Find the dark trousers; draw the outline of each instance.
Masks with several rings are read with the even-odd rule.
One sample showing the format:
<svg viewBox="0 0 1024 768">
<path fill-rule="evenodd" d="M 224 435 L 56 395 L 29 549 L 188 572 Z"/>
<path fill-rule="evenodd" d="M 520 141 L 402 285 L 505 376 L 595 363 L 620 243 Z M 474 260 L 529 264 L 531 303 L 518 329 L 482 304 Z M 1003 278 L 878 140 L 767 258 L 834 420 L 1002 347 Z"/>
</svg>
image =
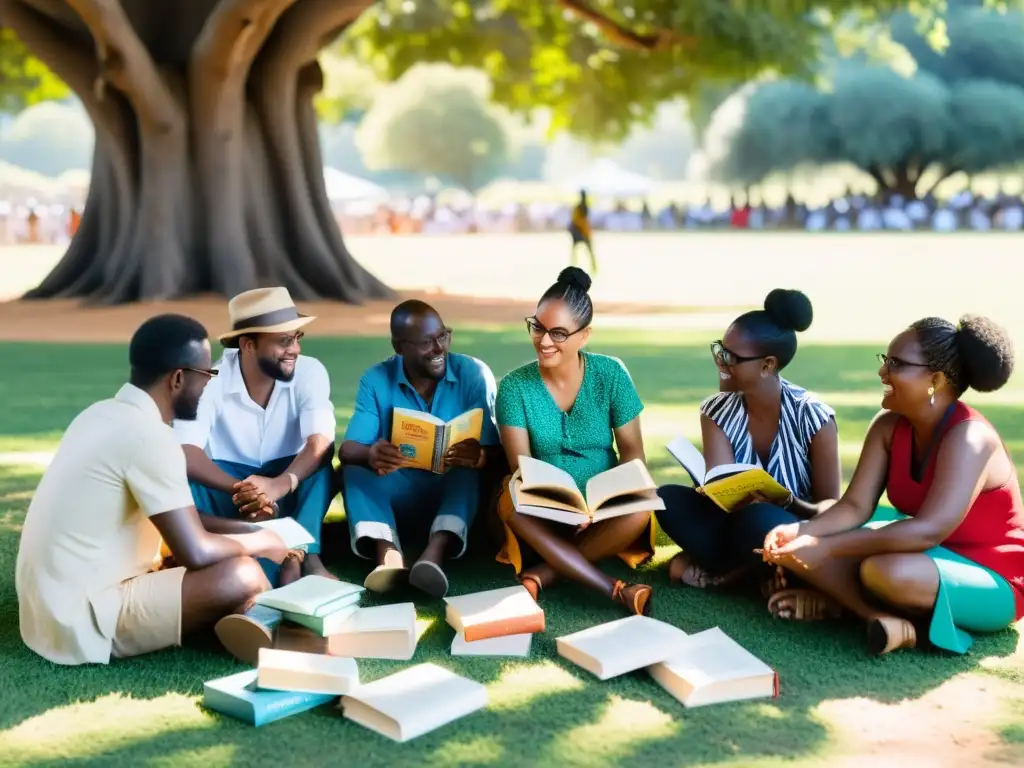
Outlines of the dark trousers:
<svg viewBox="0 0 1024 768">
<path fill-rule="evenodd" d="M 767 533 L 777 526 L 800 521 L 790 512 L 770 503 L 755 503 L 728 513 L 691 487 L 676 485 L 659 487 L 658 493 L 664 501 L 666 509 L 656 513 L 660 527 L 700 568 L 713 575 L 722 575 L 741 567 L 763 564 L 762 556 L 752 551 L 762 548 Z"/>
</svg>

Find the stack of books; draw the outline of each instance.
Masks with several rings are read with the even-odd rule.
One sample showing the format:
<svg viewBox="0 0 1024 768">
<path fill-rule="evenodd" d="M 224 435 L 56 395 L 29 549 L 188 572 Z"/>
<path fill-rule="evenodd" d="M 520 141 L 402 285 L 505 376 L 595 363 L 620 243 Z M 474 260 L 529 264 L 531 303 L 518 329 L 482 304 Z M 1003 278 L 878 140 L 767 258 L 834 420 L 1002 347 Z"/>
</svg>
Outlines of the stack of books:
<svg viewBox="0 0 1024 768">
<path fill-rule="evenodd" d="M 446 621 L 456 632 L 451 647 L 451 655 L 478 656 L 511 656 L 524 657 L 529 655 L 533 633 L 545 630 L 544 612 L 523 585 L 445 598 Z"/>
</svg>

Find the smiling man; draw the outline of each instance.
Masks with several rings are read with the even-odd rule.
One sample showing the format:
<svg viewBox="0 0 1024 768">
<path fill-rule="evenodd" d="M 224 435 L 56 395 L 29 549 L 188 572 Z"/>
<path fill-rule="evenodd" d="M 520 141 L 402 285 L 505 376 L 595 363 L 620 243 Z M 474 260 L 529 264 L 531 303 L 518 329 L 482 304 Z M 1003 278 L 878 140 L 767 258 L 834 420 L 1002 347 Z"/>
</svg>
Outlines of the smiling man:
<svg viewBox="0 0 1024 768">
<path fill-rule="evenodd" d="M 434 597 L 444 597 L 449 585 L 442 567 L 444 556 L 464 554 L 469 529 L 481 501 L 481 471 L 495 454 L 498 438 L 494 420 L 495 382 L 491 369 L 479 359 L 449 352 L 452 334 L 433 307 L 419 301 L 405 301 L 392 311 L 390 327 L 395 355 L 369 369 L 360 380 L 355 409 L 340 450 L 343 473 L 345 507 L 351 533 L 352 546 L 357 555 L 375 560 L 377 564 L 364 583 L 367 589 L 384 593 L 407 582 Z M 408 466 L 399 448 L 390 442 L 395 407 L 428 413 L 444 422 L 477 407 L 484 411 L 480 441 L 470 440 L 453 445 L 445 457 L 443 475 Z M 406 566 L 398 530 L 405 539 L 421 533 L 428 543 L 411 570 Z"/>
<path fill-rule="evenodd" d="M 204 391 L 195 421 L 175 421 L 175 430 L 185 452 L 188 475 L 195 505 L 201 514 L 253 522 L 287 516 L 293 517 L 315 539 L 305 554 L 293 551 L 280 568 L 268 561 L 260 561 L 275 587 L 312 573 L 333 578 L 319 558 L 321 525 L 332 497 L 331 464 L 336 427 L 328 374 L 322 362 L 300 354 L 301 328 L 316 318 L 299 314 L 286 288 L 275 287 L 250 290 L 231 299 L 228 308 L 232 329 L 218 338 L 226 349 L 219 364 L 219 375 Z"/>
</svg>

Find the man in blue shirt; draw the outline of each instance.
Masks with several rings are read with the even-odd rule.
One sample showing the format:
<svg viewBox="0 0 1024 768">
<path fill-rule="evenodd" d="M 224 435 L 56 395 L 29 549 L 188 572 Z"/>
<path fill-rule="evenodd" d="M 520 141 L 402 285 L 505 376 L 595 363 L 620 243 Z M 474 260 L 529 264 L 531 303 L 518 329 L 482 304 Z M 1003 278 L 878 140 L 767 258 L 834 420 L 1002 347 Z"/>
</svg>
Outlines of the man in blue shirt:
<svg viewBox="0 0 1024 768">
<path fill-rule="evenodd" d="M 494 413 L 496 386 L 492 372 L 485 363 L 472 357 L 449 352 L 452 333 L 432 307 L 420 301 L 406 301 L 396 307 L 390 316 L 394 356 L 370 368 L 360 379 L 355 408 L 339 452 L 344 482 L 344 500 L 353 549 L 358 556 L 375 559 L 376 565 L 363 584 L 370 591 L 387 592 L 407 582 L 438 599 L 447 593 L 448 583 L 442 567 L 445 554 L 463 555 L 469 529 L 480 503 L 481 471 L 500 451 Z M 452 445 L 445 457 L 443 475 L 410 466 L 398 447 L 390 442 L 394 407 L 426 412 L 445 422 L 476 407 L 484 410 L 480 441 L 468 440 Z M 430 531 L 427 546 L 410 570 L 406 565 L 400 542 L 399 527 L 409 533 Z"/>
</svg>

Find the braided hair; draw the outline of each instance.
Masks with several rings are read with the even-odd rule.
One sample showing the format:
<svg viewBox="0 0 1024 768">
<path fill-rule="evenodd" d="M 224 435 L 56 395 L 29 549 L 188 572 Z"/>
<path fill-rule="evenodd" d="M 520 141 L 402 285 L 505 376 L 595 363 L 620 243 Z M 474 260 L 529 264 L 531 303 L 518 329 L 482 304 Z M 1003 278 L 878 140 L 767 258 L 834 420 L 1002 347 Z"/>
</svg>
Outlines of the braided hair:
<svg viewBox="0 0 1024 768">
<path fill-rule="evenodd" d="M 593 306 L 589 291 L 591 284 L 591 278 L 585 271 L 577 267 L 570 266 L 562 270 L 556 282 L 545 291 L 538 305 L 553 299 L 563 300 L 580 329 L 589 326 L 593 318 Z"/>
<path fill-rule="evenodd" d="M 932 371 L 942 372 L 950 382 L 959 398 L 968 388 L 981 392 L 992 392 L 1006 384 L 1013 372 L 1015 359 L 1012 342 L 1005 330 L 986 317 L 966 315 L 956 325 L 942 318 L 930 317 L 921 319 L 911 325 L 922 351 L 924 361 Z"/>
</svg>

